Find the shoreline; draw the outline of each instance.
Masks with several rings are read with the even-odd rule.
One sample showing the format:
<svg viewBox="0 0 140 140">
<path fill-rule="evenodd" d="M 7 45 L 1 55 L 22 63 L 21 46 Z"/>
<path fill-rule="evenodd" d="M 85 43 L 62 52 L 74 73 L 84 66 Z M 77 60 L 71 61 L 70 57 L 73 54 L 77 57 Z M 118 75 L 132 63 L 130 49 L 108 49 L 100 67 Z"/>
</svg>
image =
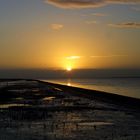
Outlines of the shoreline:
<svg viewBox="0 0 140 140">
<path fill-rule="evenodd" d="M 38 82 L 42 84 L 45 84 L 47 87 L 47 85 L 54 86 L 63 90 L 64 91 L 69 92 L 74 95 L 77 96 L 79 96 L 92 99 L 97 99 L 97 100 L 106 102 L 117 105 L 127 107 L 125 108 L 135 109 L 140 111 L 140 107 L 139 109 L 140 103 L 140 99 L 138 98 L 131 97 L 127 96 L 120 95 L 116 93 L 111 93 L 97 90 L 84 88 L 80 87 L 77 87 L 65 85 L 51 82 L 43 81 L 44 80 L 28 79 L 15 79 L 11 78 L 13 79 L 0 79 L 0 82 L 6 82 L 15 81 L 13 82 L 25 80 L 26 81 L 34 81 Z"/>
<path fill-rule="evenodd" d="M 63 89 L 65 91 L 69 91 L 75 95 L 85 97 L 85 98 L 96 99 L 102 101 L 107 102 L 121 106 L 119 105 L 121 105 L 125 107 L 127 107 L 131 109 L 136 109 L 140 111 L 140 107 L 139 109 L 140 103 L 140 99 L 138 98 L 131 97 L 127 96 L 120 95 L 116 93 L 112 93 L 96 90 L 83 88 L 79 87 L 69 86 L 61 84 L 54 83 L 50 82 L 46 82 L 41 80 L 34 80 L 48 85 L 56 86 L 55 87 Z"/>
</svg>

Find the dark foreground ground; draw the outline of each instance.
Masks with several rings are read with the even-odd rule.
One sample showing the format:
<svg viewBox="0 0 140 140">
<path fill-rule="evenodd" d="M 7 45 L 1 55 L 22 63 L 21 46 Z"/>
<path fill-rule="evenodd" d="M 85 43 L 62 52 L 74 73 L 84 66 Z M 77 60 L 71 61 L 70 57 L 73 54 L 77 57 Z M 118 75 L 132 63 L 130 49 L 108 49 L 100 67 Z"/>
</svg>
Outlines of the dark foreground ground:
<svg viewBox="0 0 140 140">
<path fill-rule="evenodd" d="M 140 100 L 110 94 L 102 92 L 71 87 L 49 83 L 47 83 L 35 80 L 0 80 L 0 140 L 83 140 L 140 140 Z"/>
</svg>

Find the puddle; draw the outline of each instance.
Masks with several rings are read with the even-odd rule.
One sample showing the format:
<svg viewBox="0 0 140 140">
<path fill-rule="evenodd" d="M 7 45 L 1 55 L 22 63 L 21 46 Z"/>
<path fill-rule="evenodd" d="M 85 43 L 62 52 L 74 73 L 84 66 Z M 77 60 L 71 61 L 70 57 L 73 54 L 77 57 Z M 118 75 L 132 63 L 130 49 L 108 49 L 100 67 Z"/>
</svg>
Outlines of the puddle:
<svg viewBox="0 0 140 140">
<path fill-rule="evenodd" d="M 55 88 L 53 89 L 60 91 L 64 91 L 59 88 Z"/>
<path fill-rule="evenodd" d="M 31 106 L 29 105 L 25 104 L 27 105 L 23 104 L 2 104 L 1 106 L 0 104 L 0 108 L 5 108 L 14 107 L 18 107 L 25 106 L 23 107 L 27 106 Z"/>
<path fill-rule="evenodd" d="M 49 101 L 55 99 L 55 97 L 47 97 L 43 98 L 43 101 L 47 101 L 45 100 Z"/>
<path fill-rule="evenodd" d="M 19 98 L 14 98 L 17 100 L 24 100 L 24 98 L 18 97 Z"/>
<path fill-rule="evenodd" d="M 96 126 L 109 125 L 113 125 L 113 123 L 107 122 L 82 122 L 84 123 L 79 123 L 79 125 L 84 126 L 82 125 L 87 126 Z"/>
</svg>

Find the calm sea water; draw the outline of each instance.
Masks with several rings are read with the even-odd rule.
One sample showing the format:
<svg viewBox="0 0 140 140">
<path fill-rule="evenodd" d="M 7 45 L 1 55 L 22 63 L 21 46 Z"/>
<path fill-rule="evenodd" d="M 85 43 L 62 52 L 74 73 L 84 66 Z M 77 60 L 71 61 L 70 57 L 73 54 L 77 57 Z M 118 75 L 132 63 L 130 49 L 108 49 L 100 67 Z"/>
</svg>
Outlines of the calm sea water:
<svg viewBox="0 0 140 140">
<path fill-rule="evenodd" d="M 45 81 L 52 82 L 66 85 L 71 86 L 80 87 L 84 88 L 97 90 L 102 91 L 104 91 L 121 95 L 133 97 L 138 98 L 140 98 L 140 78 L 100 78 L 96 79 L 60 79 L 46 80 L 42 80 Z"/>
</svg>

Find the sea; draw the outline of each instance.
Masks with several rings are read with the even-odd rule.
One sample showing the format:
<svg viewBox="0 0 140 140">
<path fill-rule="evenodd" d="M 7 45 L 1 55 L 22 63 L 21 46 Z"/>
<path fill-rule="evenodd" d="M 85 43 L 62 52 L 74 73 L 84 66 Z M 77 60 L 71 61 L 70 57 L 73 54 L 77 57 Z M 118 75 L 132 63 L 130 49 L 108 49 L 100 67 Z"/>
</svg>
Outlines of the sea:
<svg viewBox="0 0 140 140">
<path fill-rule="evenodd" d="M 140 100 L 140 78 L 97 78 L 85 79 L 87 78 L 81 79 L 72 79 L 68 78 L 70 79 L 54 79 L 42 80 L 44 81 L 56 83 L 66 85 L 68 86 L 79 87 L 87 89 L 91 89 L 101 91 L 103 91 L 115 94 L 126 96 L 137 98 L 139 98 Z"/>
</svg>

